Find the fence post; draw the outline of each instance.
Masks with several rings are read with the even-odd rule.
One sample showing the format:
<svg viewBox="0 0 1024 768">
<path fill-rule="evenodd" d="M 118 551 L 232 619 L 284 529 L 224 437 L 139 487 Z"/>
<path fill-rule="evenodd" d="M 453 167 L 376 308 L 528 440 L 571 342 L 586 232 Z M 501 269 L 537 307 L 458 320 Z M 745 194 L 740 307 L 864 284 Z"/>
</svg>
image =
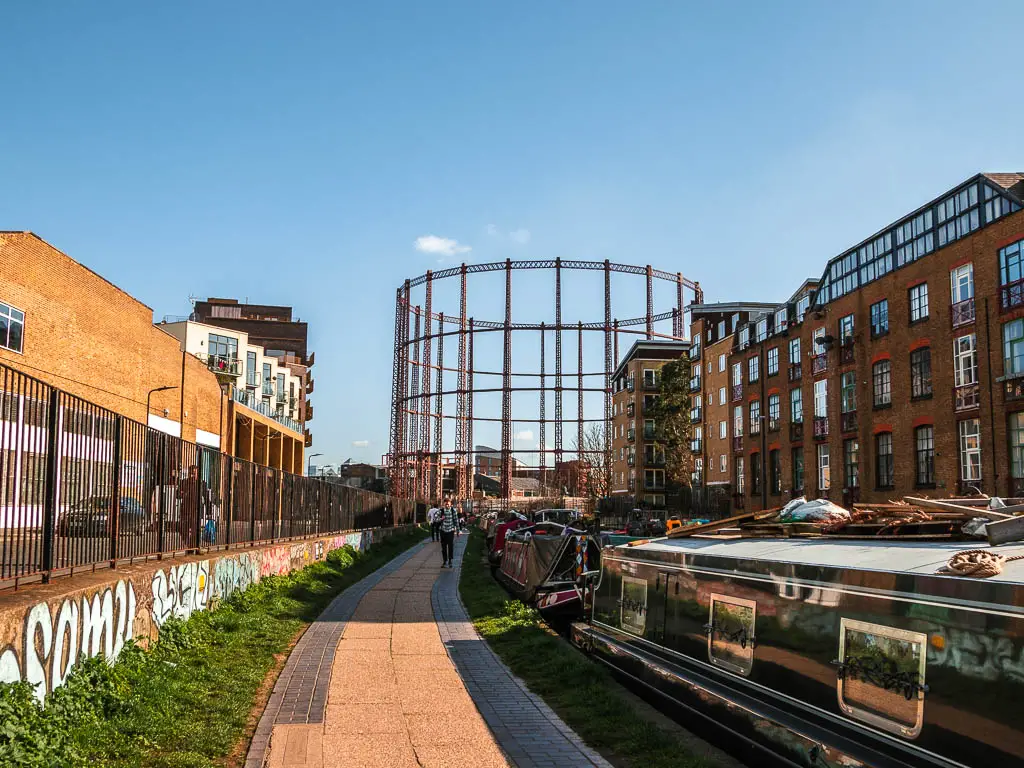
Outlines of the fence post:
<svg viewBox="0 0 1024 768">
<path fill-rule="evenodd" d="M 154 431 L 158 441 L 157 462 L 157 483 L 156 487 L 158 536 L 157 541 L 158 556 L 161 560 L 165 545 L 165 506 L 164 499 L 165 489 L 163 483 L 165 466 L 165 436 Z"/>
<path fill-rule="evenodd" d="M 113 474 L 111 496 L 111 509 L 108 514 L 113 516 L 111 525 L 110 556 L 111 566 L 115 568 L 118 555 L 118 544 L 120 535 L 121 479 L 122 416 L 118 415 L 114 417 L 113 433 L 112 460 Z"/>
<path fill-rule="evenodd" d="M 255 463 L 251 463 L 251 473 L 250 516 L 250 536 L 249 543 L 252 544 L 256 542 L 256 499 L 257 471 L 258 467 Z"/>
<path fill-rule="evenodd" d="M 234 518 L 234 457 L 221 453 L 221 460 L 222 466 L 226 458 L 228 459 L 227 486 L 226 495 L 227 517 L 227 528 L 225 541 L 227 548 L 230 548 L 232 541 L 232 533 Z"/>
<path fill-rule="evenodd" d="M 43 524 L 42 569 L 42 582 L 49 582 L 54 560 L 54 541 L 58 486 L 58 444 L 59 390 L 52 388 L 49 395 L 48 416 L 47 451 Z"/>
</svg>

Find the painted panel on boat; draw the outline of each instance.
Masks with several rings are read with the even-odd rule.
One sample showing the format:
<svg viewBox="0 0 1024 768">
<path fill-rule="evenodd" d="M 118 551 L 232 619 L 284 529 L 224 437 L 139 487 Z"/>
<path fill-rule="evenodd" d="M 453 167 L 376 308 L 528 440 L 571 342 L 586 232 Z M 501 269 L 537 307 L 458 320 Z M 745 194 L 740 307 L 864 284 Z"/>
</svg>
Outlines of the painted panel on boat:
<svg viewBox="0 0 1024 768">
<path fill-rule="evenodd" d="M 712 664 L 742 675 L 749 675 L 754 662 L 756 601 L 712 593 L 711 598 L 709 623 L 705 626 L 708 636 L 708 657 Z"/>
</svg>

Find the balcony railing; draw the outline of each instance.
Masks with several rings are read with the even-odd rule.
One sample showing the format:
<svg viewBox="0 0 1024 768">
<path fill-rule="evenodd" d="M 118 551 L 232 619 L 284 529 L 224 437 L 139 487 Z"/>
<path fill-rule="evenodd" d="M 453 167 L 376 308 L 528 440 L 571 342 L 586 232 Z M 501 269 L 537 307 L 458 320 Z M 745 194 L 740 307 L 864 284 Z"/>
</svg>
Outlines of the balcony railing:
<svg viewBox="0 0 1024 768">
<path fill-rule="evenodd" d="M 216 374 L 236 377 L 242 375 L 242 360 L 237 357 L 226 355 L 207 355 L 206 360 L 209 370 Z"/>
<path fill-rule="evenodd" d="M 769 433 L 774 433 L 780 431 L 781 423 L 781 419 L 778 417 L 769 417 L 768 419 L 767 428 Z"/>
<path fill-rule="evenodd" d="M 628 454 L 626 460 L 628 466 L 635 466 L 636 461 L 635 454 Z"/>
<path fill-rule="evenodd" d="M 845 433 L 850 432 L 855 432 L 857 429 L 857 413 L 855 410 L 842 413 L 841 416 L 841 431 Z"/>
<path fill-rule="evenodd" d="M 629 428 L 627 431 L 627 439 L 631 442 L 635 441 L 636 431 L 635 433 L 635 428 Z"/>
<path fill-rule="evenodd" d="M 651 440 L 655 439 L 656 435 L 656 428 L 650 427 L 645 426 L 643 430 L 643 438 L 646 440 Z M 698 416 L 698 422 L 699 420 L 699 414 Z"/>
<path fill-rule="evenodd" d="M 267 404 L 256 398 L 254 394 L 245 389 L 233 388 L 233 399 L 237 402 L 246 407 L 278 422 L 290 429 L 298 433 L 303 433 L 303 426 L 298 422 L 282 414 L 277 413 L 274 408 Z"/>
<path fill-rule="evenodd" d="M 629 418 L 635 416 L 635 402 L 628 402 L 626 409 L 626 413 Z"/>
<path fill-rule="evenodd" d="M 626 388 L 628 392 L 634 392 L 635 388 L 635 381 L 630 377 L 627 381 Z"/>
<path fill-rule="evenodd" d="M 1009 401 L 1024 400 L 1024 377 L 1021 377 L 1004 380 L 1004 400 Z"/>
<path fill-rule="evenodd" d="M 666 461 L 664 453 L 658 453 L 649 458 L 645 457 L 645 464 L 649 466 L 661 467 L 665 465 Z"/>
<path fill-rule="evenodd" d="M 691 393 L 698 392 L 701 387 L 701 377 L 697 376 L 693 377 L 689 380 L 689 390 Z"/>
<path fill-rule="evenodd" d="M 731 400 L 734 402 L 742 400 L 743 388 L 743 384 L 734 384 L 731 388 Z"/>
<path fill-rule="evenodd" d="M 643 389 L 649 391 L 655 391 L 659 389 L 660 383 L 659 378 L 651 379 L 647 379 L 645 378 L 643 382 Z"/>
<path fill-rule="evenodd" d="M 632 492 L 636 490 L 636 479 L 628 479 L 627 485 L 628 491 Z"/>
<path fill-rule="evenodd" d="M 701 420 L 701 411 L 700 407 L 695 409 L 691 409 L 690 413 L 691 423 L 699 423 Z"/>
<path fill-rule="evenodd" d="M 827 369 L 827 353 L 820 353 L 812 357 L 812 375 L 816 375 L 825 372 Z"/>
<path fill-rule="evenodd" d="M 287 403 L 287 392 L 283 388 L 279 388 L 278 392 L 276 394 L 276 399 L 277 403 L 282 404 Z"/>
<path fill-rule="evenodd" d="M 261 391 L 262 395 L 273 395 L 274 391 L 274 382 L 271 380 L 264 380 L 262 384 Z"/>
<path fill-rule="evenodd" d="M 789 430 L 791 442 L 801 441 L 803 438 L 803 424 L 801 420 L 800 422 L 790 422 L 790 426 Z"/>
<path fill-rule="evenodd" d="M 1005 284 L 1000 287 L 1000 292 L 1001 308 L 1004 310 L 1019 306 L 1024 305 L 1024 279 Z"/>
<path fill-rule="evenodd" d="M 814 417 L 813 424 L 814 439 L 822 439 L 828 436 L 829 432 L 828 417 Z"/>
<path fill-rule="evenodd" d="M 848 340 L 844 341 L 840 348 L 840 363 L 845 364 L 854 363 L 854 345 L 852 339 Z"/>
<path fill-rule="evenodd" d="M 980 403 L 980 385 L 976 383 L 954 387 L 954 407 L 956 411 L 968 410 L 978 407 Z"/>
<path fill-rule="evenodd" d="M 656 407 L 658 402 L 658 398 L 653 396 L 649 403 L 646 398 L 652 396 L 646 396 L 643 405 L 643 411 L 646 413 L 652 410 Z"/>
<path fill-rule="evenodd" d="M 794 363 L 789 365 L 789 381 L 793 381 L 800 380 L 802 376 L 802 367 L 801 363 Z"/>
<path fill-rule="evenodd" d="M 702 449 L 702 440 L 698 438 L 690 440 L 690 449 L 692 453 L 701 453 Z"/>
<path fill-rule="evenodd" d="M 951 306 L 951 314 L 952 326 L 955 328 L 975 321 L 975 302 L 973 297 L 956 303 Z"/>
<path fill-rule="evenodd" d="M 689 352 L 689 360 L 694 361 L 700 359 L 701 353 L 701 344 L 695 344 L 690 347 Z"/>
<path fill-rule="evenodd" d="M 733 449 L 734 453 L 743 453 L 743 435 L 737 435 L 732 438 Z"/>
<path fill-rule="evenodd" d="M 665 489 L 665 481 L 649 480 L 651 481 L 645 480 L 644 485 L 644 489 L 648 491 L 661 491 Z"/>
</svg>

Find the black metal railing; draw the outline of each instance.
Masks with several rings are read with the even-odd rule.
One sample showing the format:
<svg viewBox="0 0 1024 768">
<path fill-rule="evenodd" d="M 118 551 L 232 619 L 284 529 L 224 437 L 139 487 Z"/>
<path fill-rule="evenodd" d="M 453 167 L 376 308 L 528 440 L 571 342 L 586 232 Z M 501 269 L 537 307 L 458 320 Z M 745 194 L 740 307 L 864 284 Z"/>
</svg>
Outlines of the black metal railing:
<svg viewBox="0 0 1024 768">
<path fill-rule="evenodd" d="M 951 309 L 951 315 L 952 327 L 955 328 L 975 321 L 975 302 L 973 297 L 968 299 L 952 304 Z"/>
<path fill-rule="evenodd" d="M 789 365 L 789 381 L 795 381 L 801 379 L 802 375 L 802 367 L 801 363 L 793 363 Z"/>
<path fill-rule="evenodd" d="M 690 449 L 692 453 L 700 453 L 702 450 L 702 441 L 698 438 L 690 441 Z"/>
<path fill-rule="evenodd" d="M 815 439 L 820 439 L 828 436 L 829 432 L 828 417 L 814 417 L 813 424 L 813 435 Z"/>
<path fill-rule="evenodd" d="M 1009 378 L 1003 382 L 1004 388 L 1004 400 L 1009 401 L 1024 400 L 1024 377 Z"/>
<path fill-rule="evenodd" d="M 850 411 L 841 413 L 841 432 L 845 433 L 857 431 L 857 410 Z"/>
<path fill-rule="evenodd" d="M 827 371 L 827 353 L 823 353 L 812 356 L 812 376 Z"/>
<path fill-rule="evenodd" d="M 1000 286 L 1000 294 L 1001 308 L 1004 310 L 1019 306 L 1024 305 L 1024 279 L 1007 283 Z"/>
<path fill-rule="evenodd" d="M 781 419 L 778 417 L 773 417 L 769 416 L 767 422 L 767 428 L 769 433 L 775 433 L 780 431 L 781 425 Z"/>
<path fill-rule="evenodd" d="M 733 437 L 732 441 L 734 453 L 743 453 L 743 435 L 738 435 Z"/>
<path fill-rule="evenodd" d="M 854 345 L 852 339 L 850 339 L 843 342 L 840 348 L 840 363 L 845 364 L 854 363 Z"/>
<path fill-rule="evenodd" d="M 790 422 L 790 426 L 789 430 L 791 442 L 799 441 L 803 439 L 803 421 L 797 422 Z"/>
<path fill-rule="evenodd" d="M 415 505 L 410 501 L 321 481 L 243 460 L 165 433 L 63 391 L 9 367 L 0 364 L 0 588 L 92 566 L 146 558 L 163 554 L 221 548 L 413 522 Z"/>
<path fill-rule="evenodd" d="M 742 400 L 743 388 L 743 384 L 732 384 L 731 387 L 731 401 L 734 402 Z"/>
<path fill-rule="evenodd" d="M 954 387 L 954 406 L 956 411 L 967 410 L 978 407 L 980 403 L 980 387 L 978 383 L 974 383 L 957 387 Z"/>
</svg>

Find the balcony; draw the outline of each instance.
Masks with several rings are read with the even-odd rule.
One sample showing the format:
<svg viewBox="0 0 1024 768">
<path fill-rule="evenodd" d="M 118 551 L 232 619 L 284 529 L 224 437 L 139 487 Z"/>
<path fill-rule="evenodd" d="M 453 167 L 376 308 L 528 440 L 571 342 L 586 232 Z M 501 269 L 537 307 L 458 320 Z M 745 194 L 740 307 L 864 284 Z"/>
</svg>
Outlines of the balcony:
<svg viewBox="0 0 1024 768">
<path fill-rule="evenodd" d="M 698 438 L 690 441 L 690 449 L 692 453 L 701 453 L 702 449 L 702 440 Z"/>
<path fill-rule="evenodd" d="M 303 433 L 302 424 L 278 412 L 273 408 L 256 397 L 254 393 L 244 389 L 232 388 L 233 400 L 238 403 L 271 419 L 276 421 L 296 433 Z"/>
<path fill-rule="evenodd" d="M 737 435 L 732 437 L 732 441 L 733 449 L 734 453 L 743 453 L 743 435 Z"/>
<path fill-rule="evenodd" d="M 627 439 L 630 443 L 635 441 L 636 433 L 635 428 L 628 428 L 627 431 Z"/>
<path fill-rule="evenodd" d="M 1024 377 L 1018 377 L 1016 378 L 1008 379 L 1003 382 L 1004 386 L 1004 399 L 1007 401 L 1015 401 L 1024 400 Z"/>
<path fill-rule="evenodd" d="M 803 424 L 801 420 L 800 422 L 791 422 L 789 430 L 790 438 L 791 442 L 803 441 Z"/>
<path fill-rule="evenodd" d="M 313 407 L 311 403 L 307 400 L 305 406 L 305 410 L 303 420 L 306 421 L 313 421 Z"/>
<path fill-rule="evenodd" d="M 814 439 L 824 439 L 828 437 L 829 432 L 828 417 L 814 417 L 813 422 L 813 433 Z"/>
<path fill-rule="evenodd" d="M 644 485 L 644 490 L 649 491 L 661 491 L 665 490 L 665 483 L 662 479 L 661 481 L 655 480 L 645 480 Z"/>
<path fill-rule="evenodd" d="M 841 432 L 845 433 L 850 432 L 855 432 L 857 429 L 857 413 L 855 410 L 842 413 L 841 416 Z"/>
<path fill-rule="evenodd" d="M 743 390 L 743 384 L 734 384 L 731 388 L 731 401 L 736 402 L 742 400 Z"/>
<path fill-rule="evenodd" d="M 635 466 L 636 460 L 635 454 L 631 453 L 627 455 L 626 460 L 627 465 L 631 467 Z"/>
<path fill-rule="evenodd" d="M 274 394 L 274 382 L 271 380 L 264 380 L 262 384 L 261 390 L 261 394 L 264 395 L 269 396 Z"/>
<path fill-rule="evenodd" d="M 812 356 L 812 375 L 816 375 L 824 372 L 828 369 L 827 358 L 827 353 L 822 353 Z"/>
<path fill-rule="evenodd" d="M 635 391 L 635 384 L 634 379 L 631 377 L 627 379 L 626 390 L 631 393 Z"/>
<path fill-rule="evenodd" d="M 691 409 L 690 413 L 691 423 L 698 423 L 702 420 L 701 408 L 697 408 L 695 409 Z"/>
<path fill-rule="evenodd" d="M 980 385 L 976 383 L 954 387 L 954 407 L 955 411 L 969 410 L 978 407 L 980 403 Z"/>
<path fill-rule="evenodd" d="M 646 396 L 643 405 L 643 412 L 647 413 L 655 409 L 658 402 L 658 397 Z M 648 403 L 647 397 L 653 397 Z"/>
<path fill-rule="evenodd" d="M 689 357 L 690 361 L 695 361 L 700 359 L 701 355 L 701 344 L 695 344 L 690 347 L 689 352 Z"/>
<path fill-rule="evenodd" d="M 305 394 L 312 394 L 314 390 L 314 380 L 311 375 L 307 380 L 305 387 Z"/>
<path fill-rule="evenodd" d="M 854 344 L 852 338 L 844 340 L 844 341 L 840 347 L 840 364 L 847 364 L 854 363 Z"/>
<path fill-rule="evenodd" d="M 769 433 L 776 433 L 780 431 L 781 425 L 781 419 L 778 417 L 769 417 L 767 424 L 767 429 Z"/>
<path fill-rule="evenodd" d="M 627 404 L 626 411 L 626 415 L 631 418 L 635 416 L 635 403 L 631 401 Z"/>
<path fill-rule="evenodd" d="M 801 363 L 794 363 L 789 365 L 789 381 L 796 381 L 802 379 L 802 367 Z"/>
<path fill-rule="evenodd" d="M 653 379 L 644 379 L 643 384 L 643 389 L 646 391 L 658 391 L 660 384 L 660 379 L 657 377 Z M 691 383 L 692 386 L 692 380 Z"/>
<path fill-rule="evenodd" d="M 228 355 L 207 355 L 206 360 L 209 370 L 218 375 L 237 377 L 242 374 L 242 360 L 237 357 Z"/>
<path fill-rule="evenodd" d="M 277 392 L 276 395 L 276 399 L 277 403 L 282 404 L 286 403 L 288 398 L 287 393 L 282 386 Z"/>
<path fill-rule="evenodd" d="M 975 321 L 975 301 L 973 297 L 968 299 L 952 304 L 951 309 L 951 319 L 953 328 L 972 323 Z"/>
<path fill-rule="evenodd" d="M 1005 310 L 1024 305 L 1024 279 L 1005 284 L 1000 286 L 1000 297 L 1001 309 Z"/>
<path fill-rule="evenodd" d="M 304 431 L 304 447 L 308 448 L 312 446 L 313 442 L 312 441 L 312 435 L 308 429 Z"/>
<path fill-rule="evenodd" d="M 643 432 L 643 438 L 646 440 L 652 440 L 656 438 L 656 428 L 652 427 L 645 426 Z M 698 421 L 700 420 L 698 414 Z"/>
<path fill-rule="evenodd" d="M 649 458 L 645 457 L 645 464 L 649 466 L 660 467 L 665 466 L 666 461 L 664 453 L 658 453 Z"/>
<path fill-rule="evenodd" d="M 697 376 L 693 377 L 689 380 L 689 392 L 694 393 L 700 391 L 701 387 L 701 378 Z"/>
</svg>

